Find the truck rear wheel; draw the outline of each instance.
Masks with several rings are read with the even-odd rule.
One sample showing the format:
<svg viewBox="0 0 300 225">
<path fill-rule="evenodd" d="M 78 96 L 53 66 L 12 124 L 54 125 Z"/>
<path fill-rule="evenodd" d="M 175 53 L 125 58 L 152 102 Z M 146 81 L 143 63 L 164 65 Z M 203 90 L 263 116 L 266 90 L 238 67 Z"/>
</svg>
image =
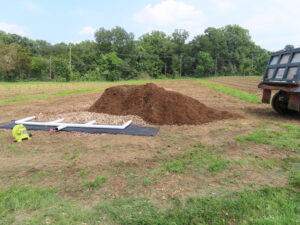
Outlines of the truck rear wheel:
<svg viewBox="0 0 300 225">
<path fill-rule="evenodd" d="M 288 93 L 281 91 L 279 91 L 273 96 L 272 101 L 272 106 L 275 111 L 280 114 L 287 114 L 292 112 L 292 110 L 289 110 L 288 107 L 288 97 L 289 97 Z"/>
</svg>

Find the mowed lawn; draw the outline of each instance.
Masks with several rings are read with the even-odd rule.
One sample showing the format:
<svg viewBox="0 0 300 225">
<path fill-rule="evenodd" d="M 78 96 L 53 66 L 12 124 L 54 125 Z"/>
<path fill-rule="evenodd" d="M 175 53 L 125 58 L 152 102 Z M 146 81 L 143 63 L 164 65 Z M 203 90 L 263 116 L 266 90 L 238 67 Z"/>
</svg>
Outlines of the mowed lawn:
<svg viewBox="0 0 300 225">
<path fill-rule="evenodd" d="M 54 133 L 35 131 L 31 140 L 20 143 L 14 143 L 9 130 L 0 130 L 0 224 L 96 224 L 158 224 L 162 225 L 201 224 L 300 224 L 300 122 L 298 116 L 282 117 L 273 112 L 270 106 L 259 103 L 255 90 L 258 78 L 250 78 L 242 85 L 230 86 L 225 84 L 237 82 L 234 78 L 227 78 L 226 82 L 221 83 L 213 79 L 197 80 L 181 80 L 154 82 L 160 86 L 174 90 L 195 98 L 207 105 L 222 110 L 228 110 L 241 115 L 241 118 L 194 126 L 161 126 L 158 135 L 154 137 L 144 137 L 120 135 L 96 135 L 60 132 Z M 0 111 L 7 115 L 30 106 L 32 112 L 38 113 L 56 103 L 56 108 L 70 107 L 100 95 L 105 88 L 124 83 L 82 83 L 28 83 L 14 84 L 0 83 Z M 132 81 L 128 84 L 144 83 L 149 81 Z M 0 115 L 0 120 L 4 122 L 6 118 Z"/>
</svg>

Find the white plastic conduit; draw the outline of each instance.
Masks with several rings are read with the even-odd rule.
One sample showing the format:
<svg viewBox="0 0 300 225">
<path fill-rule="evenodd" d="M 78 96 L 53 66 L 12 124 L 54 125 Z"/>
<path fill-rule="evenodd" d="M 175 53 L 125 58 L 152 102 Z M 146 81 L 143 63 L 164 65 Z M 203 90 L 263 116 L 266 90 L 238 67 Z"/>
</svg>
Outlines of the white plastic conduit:
<svg viewBox="0 0 300 225">
<path fill-rule="evenodd" d="M 29 117 L 15 121 L 16 124 L 30 125 L 41 126 L 56 126 L 56 130 L 61 130 L 67 127 L 93 128 L 112 129 L 124 129 L 128 127 L 132 122 L 132 120 L 127 121 L 127 122 L 122 125 L 101 125 L 95 124 L 96 122 L 95 120 L 93 121 L 88 122 L 84 124 L 80 124 L 64 123 L 60 123 L 65 119 L 59 119 L 54 121 L 48 122 L 44 122 L 30 121 L 36 118 L 34 117 L 36 116 L 31 116 L 33 117 Z"/>
</svg>

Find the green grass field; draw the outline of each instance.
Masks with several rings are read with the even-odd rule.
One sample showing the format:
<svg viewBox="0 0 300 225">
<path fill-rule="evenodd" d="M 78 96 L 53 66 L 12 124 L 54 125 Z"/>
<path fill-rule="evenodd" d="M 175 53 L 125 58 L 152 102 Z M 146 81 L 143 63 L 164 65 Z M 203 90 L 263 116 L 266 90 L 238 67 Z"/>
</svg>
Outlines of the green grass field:
<svg viewBox="0 0 300 225">
<path fill-rule="evenodd" d="M 278 188 L 273 188 L 265 187 L 255 191 L 247 190 L 236 192 L 228 192 L 221 195 L 223 196 L 210 196 L 199 198 L 194 197 L 188 199 L 184 202 L 177 198 L 172 199 L 170 208 L 166 210 L 161 210 L 146 199 L 137 199 L 133 198 L 123 199 L 116 199 L 111 202 L 103 202 L 91 209 L 87 209 L 66 199 L 62 199 L 55 191 L 44 189 L 22 188 L 14 187 L 6 191 L 0 192 L 0 218 L 2 218 L 2 224 L 13 224 L 17 222 L 14 214 L 24 210 L 27 211 L 27 218 L 21 224 L 39 225 L 46 224 L 110 224 L 151 225 L 155 224 L 159 225 L 188 224 L 214 224 L 218 225 L 225 224 L 271 224 L 294 225 L 298 224 L 299 220 L 299 207 L 300 201 L 299 194 L 293 190 L 293 185 L 288 187 Z"/>
<path fill-rule="evenodd" d="M 83 207 L 77 202 L 61 196 L 62 189 L 46 189 L 33 187 L 13 186 L 8 189 L 0 191 L 0 224 L 26 224 L 30 225 L 53 224 L 125 224 L 136 225 L 143 224 L 147 225 L 184 224 L 284 224 L 289 225 L 298 224 L 300 217 L 300 157 L 290 157 L 274 160 L 270 166 L 254 157 L 246 164 L 262 169 L 276 168 L 288 175 L 288 183 L 280 187 L 270 187 L 263 185 L 257 189 L 246 189 L 238 191 L 223 191 L 216 195 L 212 194 L 200 197 L 195 196 L 184 199 L 177 197 L 170 197 L 166 200 L 169 206 L 165 209 L 161 209 L 156 203 L 147 198 L 128 197 L 102 201 L 91 207 Z M 155 172 L 156 176 L 167 176 L 167 174 L 200 174 L 204 175 L 211 174 L 212 176 L 234 167 L 245 164 L 244 158 L 242 161 L 230 159 L 224 154 L 225 150 L 217 147 L 195 143 L 181 155 L 174 158 L 170 157 L 163 157 L 158 160 L 162 167 Z M 274 147 L 298 152 L 300 147 L 298 139 L 300 128 L 282 123 L 266 123 L 255 130 L 247 136 L 237 136 L 236 141 L 243 144 L 253 142 Z M 81 183 L 79 187 L 90 192 L 100 188 L 112 177 L 108 176 L 98 176 L 94 181 Z M 286 141 L 281 144 L 272 131 L 274 125 L 284 133 Z M 153 180 L 149 177 L 155 173 L 149 170 L 149 176 L 143 177 L 143 184 L 151 187 Z M 48 174 L 42 174 L 34 179 L 38 179 Z M 77 157 L 69 157 L 65 160 L 72 160 Z M 87 173 L 81 173 L 80 177 L 84 177 Z M 252 148 L 249 143 L 245 148 Z"/>
<path fill-rule="evenodd" d="M 213 122 L 208 124 L 193 126 L 162 126 L 158 135 L 154 137 L 145 137 L 106 135 L 100 135 L 35 132 L 31 140 L 20 143 L 13 143 L 10 130 L 0 130 L 0 158 L 3 162 L 0 166 L 0 225 L 97 225 L 101 224 L 144 225 L 180 225 L 185 224 L 204 225 L 295 225 L 300 223 L 300 124 L 296 118 L 275 117 L 265 106 L 264 110 L 271 115 L 269 120 L 256 115 L 255 119 L 247 118 Z M 51 98 L 103 90 L 115 83 L 33 83 L 3 84 L 2 90 L 11 90 L 16 96 L 8 95 L 0 101 L 7 101 L 0 106 L 4 110 L 13 111 L 18 102 Z M 205 99 L 206 90 L 219 92 L 241 99 L 241 107 L 261 107 L 252 94 L 221 85 L 202 79 L 192 79 L 189 84 L 183 80 L 188 92 Z M 48 102 L 32 102 L 33 107 L 47 107 Z M 17 96 L 19 87 L 24 88 L 25 97 Z M 148 81 L 130 81 L 126 84 L 139 84 L 149 82 Z M 177 79 L 172 87 L 179 87 L 181 81 Z M 201 90 L 201 84 L 209 87 Z M 253 78 L 254 84 L 258 78 Z"/>
</svg>

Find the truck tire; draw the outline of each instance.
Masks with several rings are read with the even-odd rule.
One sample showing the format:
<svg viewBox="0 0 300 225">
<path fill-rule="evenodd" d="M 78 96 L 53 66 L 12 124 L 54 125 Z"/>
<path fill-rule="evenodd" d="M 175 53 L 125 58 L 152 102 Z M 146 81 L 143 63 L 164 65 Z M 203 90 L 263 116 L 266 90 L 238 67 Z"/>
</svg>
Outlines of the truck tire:
<svg viewBox="0 0 300 225">
<path fill-rule="evenodd" d="M 279 91 L 273 96 L 272 101 L 272 106 L 275 111 L 280 114 L 288 114 L 294 111 L 288 109 L 288 93 L 281 91 Z"/>
</svg>

